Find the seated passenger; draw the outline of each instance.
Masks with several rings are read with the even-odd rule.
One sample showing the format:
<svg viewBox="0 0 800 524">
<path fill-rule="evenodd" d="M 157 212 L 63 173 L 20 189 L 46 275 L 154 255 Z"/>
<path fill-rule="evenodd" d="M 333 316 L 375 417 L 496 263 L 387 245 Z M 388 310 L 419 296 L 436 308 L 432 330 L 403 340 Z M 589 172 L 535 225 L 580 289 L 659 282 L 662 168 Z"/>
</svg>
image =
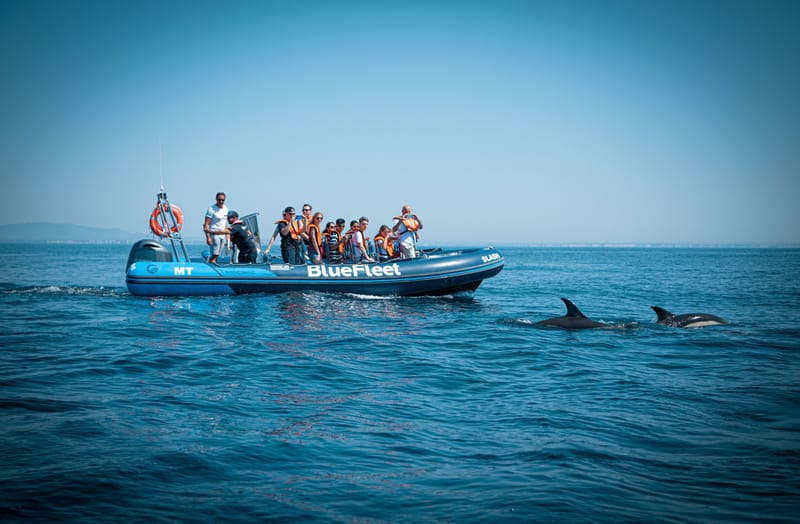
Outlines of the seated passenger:
<svg viewBox="0 0 800 524">
<path fill-rule="evenodd" d="M 384 262 L 396 257 L 395 256 L 395 251 L 394 242 L 391 233 L 391 229 L 386 225 L 381 225 L 379 232 L 373 239 L 376 254 L 378 262 Z"/>
<path fill-rule="evenodd" d="M 350 241 L 351 252 L 350 260 L 357 263 L 362 262 L 374 262 L 374 260 L 369 256 L 367 244 L 365 238 L 365 232 L 368 225 L 368 219 L 363 216 L 360 220 L 351 222 Z"/>
<path fill-rule="evenodd" d="M 355 232 L 358 228 L 358 221 L 353 219 L 350 223 L 350 229 L 343 233 L 341 242 L 343 249 L 342 253 L 343 255 L 343 259 L 348 262 L 353 262 L 352 251 L 352 238 Z"/>
<path fill-rule="evenodd" d="M 325 260 L 330 264 L 341 263 L 342 257 L 340 247 L 340 233 L 334 222 L 328 222 L 323 235 L 323 255 Z"/>
</svg>

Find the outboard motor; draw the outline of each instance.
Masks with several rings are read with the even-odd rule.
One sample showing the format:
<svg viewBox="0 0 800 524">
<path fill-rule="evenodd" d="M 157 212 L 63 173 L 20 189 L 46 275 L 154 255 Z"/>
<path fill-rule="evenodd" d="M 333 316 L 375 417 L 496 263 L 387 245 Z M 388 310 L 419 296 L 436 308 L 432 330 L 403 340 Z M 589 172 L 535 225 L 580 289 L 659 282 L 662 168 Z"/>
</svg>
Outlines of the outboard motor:
<svg viewBox="0 0 800 524">
<path fill-rule="evenodd" d="M 157 241 L 149 239 L 145 239 L 137 242 L 132 246 L 127 262 L 126 269 L 134 262 L 141 261 L 172 262 L 173 257 L 169 250 L 163 245 Z"/>
</svg>

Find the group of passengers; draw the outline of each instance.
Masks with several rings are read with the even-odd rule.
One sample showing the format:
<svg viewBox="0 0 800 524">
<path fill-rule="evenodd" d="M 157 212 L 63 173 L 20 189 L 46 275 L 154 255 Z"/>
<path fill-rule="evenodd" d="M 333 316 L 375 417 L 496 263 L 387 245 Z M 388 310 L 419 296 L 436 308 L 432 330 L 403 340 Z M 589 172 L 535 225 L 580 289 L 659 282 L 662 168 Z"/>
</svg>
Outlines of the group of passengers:
<svg viewBox="0 0 800 524">
<path fill-rule="evenodd" d="M 384 262 L 396 258 L 408 259 L 417 257 L 416 245 L 422 225 L 421 219 L 412 213 L 411 205 L 404 205 L 399 216 L 394 217 L 394 226 L 382 225 L 372 240 L 365 234 L 370 221 L 365 217 L 351 221 L 349 230 L 345 231 L 345 219 L 339 218 L 334 222 L 327 222 L 323 228 L 324 213 L 318 212 L 312 213 L 312 206 L 306 203 L 302 208 L 302 215 L 298 216 L 291 205 L 284 209 L 282 218 L 275 222 L 276 227 L 264 252 L 265 259 L 269 258 L 271 248 L 276 238 L 280 236 L 281 257 L 284 263 L 292 265 Z M 229 211 L 225 205 L 225 193 L 221 192 L 216 194 L 216 202 L 207 211 L 204 224 L 206 242 L 211 248 L 210 263 L 215 263 L 227 244 L 228 237 L 238 250 L 238 263 L 255 263 L 259 253 L 253 234 L 235 211 Z"/>
</svg>

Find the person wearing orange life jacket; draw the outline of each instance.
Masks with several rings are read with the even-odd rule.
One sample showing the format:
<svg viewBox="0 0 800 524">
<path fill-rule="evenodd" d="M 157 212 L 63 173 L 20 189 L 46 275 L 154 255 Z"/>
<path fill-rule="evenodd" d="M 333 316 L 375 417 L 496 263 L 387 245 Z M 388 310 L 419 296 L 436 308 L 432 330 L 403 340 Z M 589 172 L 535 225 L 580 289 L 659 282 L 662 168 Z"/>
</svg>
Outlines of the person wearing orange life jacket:
<svg viewBox="0 0 800 524">
<path fill-rule="evenodd" d="M 337 218 L 333 229 L 329 228 L 326 232 L 326 253 L 328 263 L 333 264 L 342 263 L 344 257 L 345 245 L 346 244 L 344 231 L 345 221 L 343 218 Z"/>
<path fill-rule="evenodd" d="M 293 206 L 287 206 L 284 210 L 282 219 L 276 221 L 276 228 L 265 251 L 265 256 L 268 256 L 272 245 L 279 234 L 281 238 L 281 255 L 284 263 L 295 265 L 301 265 L 305 263 L 300 246 L 302 243 L 301 231 L 302 225 L 295 220 L 295 212 Z"/>
<path fill-rule="evenodd" d="M 323 246 L 323 239 L 321 230 L 321 226 L 323 218 L 323 214 L 320 212 L 316 212 L 313 216 L 307 228 L 308 243 L 307 250 L 308 257 L 312 264 L 322 264 Z"/>
<path fill-rule="evenodd" d="M 396 257 L 395 256 L 395 252 L 393 238 L 390 228 L 386 225 L 381 225 L 379 232 L 373 239 L 376 255 L 378 262 L 384 262 Z"/>
<path fill-rule="evenodd" d="M 368 240 L 366 236 L 366 231 L 369 221 L 366 217 L 362 217 L 357 221 L 351 221 L 350 243 L 351 249 L 351 255 L 350 259 L 354 262 L 374 262 L 374 259 L 370 257 L 367 244 Z"/>
<path fill-rule="evenodd" d="M 334 222 L 331 221 L 326 224 L 324 229 L 322 231 L 322 256 L 323 262 L 329 262 L 329 254 L 331 251 L 331 242 L 338 242 L 338 235 L 335 235 L 336 231 Z"/>
<path fill-rule="evenodd" d="M 307 229 L 312 222 L 312 205 L 305 203 L 302 208 L 302 215 L 298 215 L 295 219 L 298 223 L 301 229 L 300 235 L 303 241 L 300 245 L 302 260 L 306 260 L 307 251 L 310 239 L 307 233 Z"/>
<path fill-rule="evenodd" d="M 392 231 L 397 235 L 401 252 L 401 259 L 416 258 L 416 245 L 420 231 L 423 227 L 422 223 L 418 216 L 412 213 L 412 209 L 410 205 L 404 205 L 401 210 L 401 216 L 395 217 L 396 221 L 393 227 Z"/>
<path fill-rule="evenodd" d="M 343 233 L 341 242 L 343 259 L 346 261 L 352 262 L 352 248 L 353 236 L 359 228 L 358 221 L 356 220 L 350 220 L 350 229 Z"/>
</svg>

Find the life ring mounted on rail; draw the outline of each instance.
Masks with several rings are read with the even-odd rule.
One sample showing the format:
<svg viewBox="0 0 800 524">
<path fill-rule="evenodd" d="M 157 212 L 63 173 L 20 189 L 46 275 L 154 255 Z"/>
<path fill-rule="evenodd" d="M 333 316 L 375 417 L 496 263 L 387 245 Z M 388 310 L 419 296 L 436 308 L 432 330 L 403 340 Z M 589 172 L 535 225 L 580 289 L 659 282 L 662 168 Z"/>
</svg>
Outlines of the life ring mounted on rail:
<svg viewBox="0 0 800 524">
<path fill-rule="evenodd" d="M 163 203 L 165 204 L 158 204 L 151 214 L 149 222 L 150 228 L 153 233 L 160 237 L 168 237 L 172 233 L 178 233 L 182 228 L 184 221 L 182 210 L 176 205 Z M 166 225 L 171 222 L 170 212 L 170 207 L 176 223 L 170 227 Z"/>
</svg>

